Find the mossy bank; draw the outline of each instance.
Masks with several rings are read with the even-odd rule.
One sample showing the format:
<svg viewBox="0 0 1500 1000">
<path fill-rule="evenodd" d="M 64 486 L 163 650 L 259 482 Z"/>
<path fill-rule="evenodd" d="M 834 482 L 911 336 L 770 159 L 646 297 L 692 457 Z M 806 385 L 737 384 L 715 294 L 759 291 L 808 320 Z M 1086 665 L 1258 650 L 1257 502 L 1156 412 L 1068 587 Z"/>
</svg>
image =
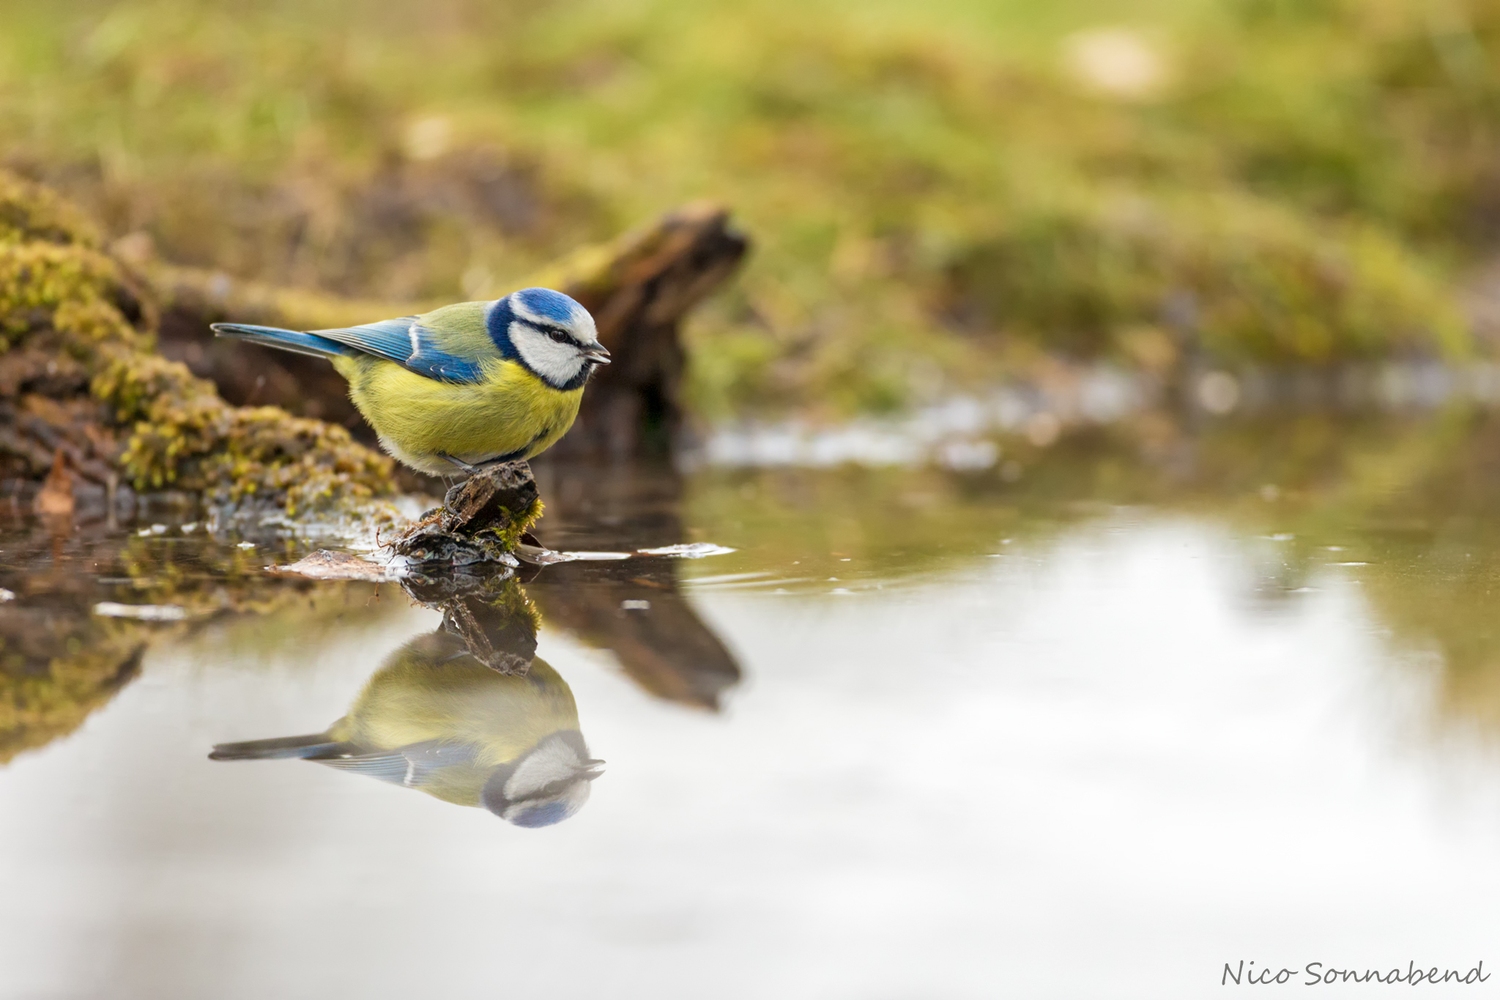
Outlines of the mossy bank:
<svg viewBox="0 0 1500 1000">
<path fill-rule="evenodd" d="M 391 493 L 393 468 L 390 459 L 354 441 L 345 428 L 291 416 L 277 408 L 228 406 L 210 383 L 155 353 L 155 323 L 160 309 L 146 283 L 102 247 L 98 232 L 79 211 L 46 189 L 0 171 L 0 476 L 18 486 L 44 477 L 55 465 L 66 467 L 79 497 L 105 497 L 107 504 L 132 493 L 184 492 L 220 509 L 277 509 L 291 516 L 336 509 Z"/>
</svg>

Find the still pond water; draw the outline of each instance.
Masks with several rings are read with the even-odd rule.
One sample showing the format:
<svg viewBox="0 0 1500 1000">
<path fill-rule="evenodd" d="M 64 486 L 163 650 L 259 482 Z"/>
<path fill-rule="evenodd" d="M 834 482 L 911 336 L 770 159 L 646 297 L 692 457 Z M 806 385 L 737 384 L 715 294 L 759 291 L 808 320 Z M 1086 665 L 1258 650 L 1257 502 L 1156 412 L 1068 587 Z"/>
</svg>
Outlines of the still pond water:
<svg viewBox="0 0 1500 1000">
<path fill-rule="evenodd" d="M 1199 997 L 1219 988 L 1225 962 L 1277 967 L 1500 966 L 1500 423 L 1466 412 L 1355 425 L 1326 418 L 1183 433 L 1158 428 L 1065 443 L 991 470 L 542 470 L 543 540 L 555 549 L 612 551 L 709 542 L 734 552 L 556 565 L 456 597 L 432 586 L 292 581 L 262 571 L 306 553 L 311 542 L 206 532 L 164 512 L 124 526 L 83 525 L 66 534 L 15 516 L 0 541 L 5 699 L 0 709 L 0 998 L 576 997 Z M 302 759 L 210 760 L 214 745 L 328 732 Z M 110 605 L 148 606 L 184 620 L 138 621 Z"/>
</svg>

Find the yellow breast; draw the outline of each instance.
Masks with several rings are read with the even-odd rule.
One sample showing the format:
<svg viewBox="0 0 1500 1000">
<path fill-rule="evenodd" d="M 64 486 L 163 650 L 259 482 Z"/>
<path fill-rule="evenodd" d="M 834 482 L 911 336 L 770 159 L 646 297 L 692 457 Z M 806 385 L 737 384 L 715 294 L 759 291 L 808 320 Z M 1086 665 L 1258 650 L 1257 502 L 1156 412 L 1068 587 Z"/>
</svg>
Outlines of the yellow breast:
<svg viewBox="0 0 1500 1000">
<path fill-rule="evenodd" d="M 441 383 L 416 374 L 389 361 L 366 357 L 335 359 L 336 368 L 349 380 L 351 400 L 379 434 L 382 444 L 399 460 L 419 470 L 439 475 L 451 474 L 455 467 L 440 456 L 445 453 L 471 465 L 507 455 L 530 459 L 552 445 L 571 427 L 580 406 L 583 388 L 565 392 L 554 389 L 513 360 L 488 364 L 482 381 L 472 384 Z"/>
<path fill-rule="evenodd" d="M 578 728 L 577 709 L 569 686 L 544 660 L 535 659 L 527 676 L 501 675 L 468 656 L 440 663 L 408 651 L 430 639 L 424 635 L 406 646 L 369 679 L 338 728 L 337 736 L 369 750 L 391 749 L 431 741 L 466 744 L 476 747 L 480 765 L 489 767 L 517 757 L 542 739 L 558 731 Z"/>
</svg>

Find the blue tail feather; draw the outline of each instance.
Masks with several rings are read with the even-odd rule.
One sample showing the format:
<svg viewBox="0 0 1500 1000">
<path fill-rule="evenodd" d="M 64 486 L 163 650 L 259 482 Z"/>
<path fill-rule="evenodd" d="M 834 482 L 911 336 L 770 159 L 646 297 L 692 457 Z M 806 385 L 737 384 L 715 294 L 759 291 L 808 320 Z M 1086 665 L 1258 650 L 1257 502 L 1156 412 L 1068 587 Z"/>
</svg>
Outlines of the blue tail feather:
<svg viewBox="0 0 1500 1000">
<path fill-rule="evenodd" d="M 271 327 L 230 323 L 216 323 L 210 325 L 217 335 L 246 341 L 305 355 L 328 358 L 340 356 L 350 356 L 360 353 L 355 349 L 316 334 Z"/>
<path fill-rule="evenodd" d="M 305 759 L 330 752 L 341 745 L 324 734 L 309 735 L 267 739 L 215 745 L 209 757 L 215 760 L 274 759 L 298 758 Z"/>
</svg>

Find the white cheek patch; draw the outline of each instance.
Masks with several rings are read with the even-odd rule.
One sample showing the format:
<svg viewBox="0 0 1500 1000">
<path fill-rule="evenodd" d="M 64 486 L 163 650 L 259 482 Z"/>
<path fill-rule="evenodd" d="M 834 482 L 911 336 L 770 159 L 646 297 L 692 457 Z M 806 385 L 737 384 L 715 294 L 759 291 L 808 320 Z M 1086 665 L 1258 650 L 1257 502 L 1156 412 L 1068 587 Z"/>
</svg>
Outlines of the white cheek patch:
<svg viewBox="0 0 1500 1000">
<path fill-rule="evenodd" d="M 568 343 L 559 343 L 524 323 L 517 322 L 510 325 L 510 338 L 520 356 L 527 366 L 554 386 L 564 386 L 578 376 L 586 362 L 576 347 Z"/>
<path fill-rule="evenodd" d="M 550 737 L 527 755 L 519 764 L 504 786 L 505 795 L 511 799 L 518 799 L 534 794 L 548 785 L 575 777 L 582 768 L 582 763 L 576 751 L 564 740 Z"/>
</svg>

